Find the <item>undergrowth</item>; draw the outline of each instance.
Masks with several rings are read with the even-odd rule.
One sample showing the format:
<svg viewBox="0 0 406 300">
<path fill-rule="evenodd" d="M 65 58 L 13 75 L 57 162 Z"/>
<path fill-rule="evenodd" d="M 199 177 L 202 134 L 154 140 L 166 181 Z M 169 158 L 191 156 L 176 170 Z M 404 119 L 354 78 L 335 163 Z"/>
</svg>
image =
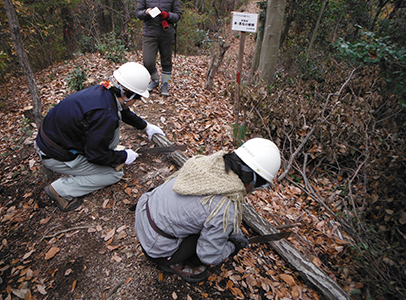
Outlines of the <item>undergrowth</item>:
<svg viewBox="0 0 406 300">
<path fill-rule="evenodd" d="M 328 175 L 335 184 L 335 188 L 342 191 L 334 203 L 339 203 L 341 223 L 349 225 L 348 234 L 353 238 L 354 244 L 351 254 L 352 272 L 364 286 L 359 288 L 360 293 L 352 296 L 358 299 L 404 299 L 406 295 L 406 241 L 406 214 L 405 210 L 406 156 L 406 111 L 402 106 L 399 95 L 389 93 L 388 84 L 381 76 L 379 66 L 361 65 L 352 68 L 334 59 L 325 64 L 326 68 L 322 75 L 323 81 L 318 73 L 316 78 L 299 76 L 293 79 L 281 76 L 271 87 L 260 84 L 253 86 L 243 86 L 241 102 L 246 115 L 247 135 L 257 135 L 268 136 L 276 142 L 287 162 L 309 134 L 309 137 L 303 148 L 294 158 L 293 168 L 305 173 L 310 181 Z M 306 67 L 313 69 L 313 64 Z"/>
</svg>

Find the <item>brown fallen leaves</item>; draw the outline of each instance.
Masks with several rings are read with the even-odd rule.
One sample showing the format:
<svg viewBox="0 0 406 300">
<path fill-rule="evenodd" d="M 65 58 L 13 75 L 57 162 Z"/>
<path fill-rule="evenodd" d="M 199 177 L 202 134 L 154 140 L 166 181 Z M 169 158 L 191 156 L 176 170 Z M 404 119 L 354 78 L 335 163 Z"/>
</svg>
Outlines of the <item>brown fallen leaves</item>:
<svg viewBox="0 0 406 300">
<path fill-rule="evenodd" d="M 189 57 L 179 56 L 175 57 L 176 71 L 173 78 L 172 97 L 166 100 L 152 95 L 143 112 L 141 104 L 136 107 L 151 121 L 164 128 L 168 139 L 179 144 L 188 144 L 187 155 L 210 154 L 220 150 L 229 151 L 235 148 L 232 135 L 232 125 L 235 121 L 228 88 L 233 81 L 229 67 L 235 63 L 235 58 L 227 54 L 224 63 L 214 81 L 213 91 L 208 92 L 203 89 L 208 63 L 207 56 Z M 348 291 L 361 286 L 353 281 L 345 269 L 335 272 L 329 269 L 337 264 L 348 265 L 348 250 L 350 241 L 331 216 L 308 200 L 298 187 L 283 183 L 268 191 L 257 191 L 247 198 L 262 216 L 276 226 L 299 223 L 303 226 L 293 228 L 294 234 L 289 240 L 315 263 L 335 278 L 340 277 Z M 212 288 L 225 298 L 250 299 L 319 299 L 319 295 L 304 284 L 294 271 L 266 245 L 259 245 L 252 248 L 241 250 L 236 257 L 217 268 L 210 268 L 211 273 L 207 283 L 200 285 L 200 295 L 205 298 L 211 296 Z M 4 262 L 0 257 L 0 273 L 11 272 L 4 298 L 17 294 L 32 299 L 36 293 L 43 295 L 47 294 L 59 269 L 55 266 L 50 267 L 45 274 L 40 274 L 38 270 L 31 267 L 33 261 L 43 257 L 47 264 L 60 258 L 65 250 L 59 242 L 63 237 L 69 239 L 65 233 L 61 233 L 46 243 L 46 249 L 41 252 L 38 245 L 26 241 L 26 250 L 19 256 Z M 4 169 L 2 184 L 11 184 L 25 174 L 36 174 L 40 169 L 38 158 L 16 151 L 22 144 L 31 150 L 34 136 L 29 136 L 24 133 L 18 105 L 27 105 L 13 100 L 7 112 L 1 114 L 2 124 L 0 131 L 3 141 L 0 148 L 4 165 L 11 166 Z M 110 226 L 108 217 L 104 219 L 95 213 L 86 223 L 88 232 L 102 241 L 102 253 L 109 253 L 110 260 L 106 260 L 105 264 L 114 264 L 135 254 L 131 252 L 124 252 L 126 232 L 130 224 Z M 37 74 L 43 103 L 44 112 L 61 100 L 70 92 L 65 81 L 72 67 L 61 63 Z M 12 233 L 19 229 L 18 224 L 32 218 L 38 206 L 32 191 L 24 191 L 18 196 L 23 199 L 20 205 L 0 205 L 0 222 L 9 231 L 2 233 L 1 247 L 9 247 Z M 150 180 L 142 185 L 134 178 L 119 183 L 119 191 L 127 197 L 121 201 L 126 205 L 133 203 L 145 186 L 152 187 L 155 177 L 152 173 Z M 111 75 L 112 66 L 107 64 L 96 55 L 87 55 L 85 65 L 95 71 L 95 77 L 105 79 Z M 113 211 L 117 199 L 114 193 L 108 195 L 98 192 L 102 197 L 101 205 L 104 211 Z M 328 179 L 319 178 L 325 188 L 321 189 L 314 185 L 314 189 L 326 198 L 335 200 L 333 191 L 328 188 L 333 185 Z M 52 229 L 58 222 L 48 215 L 38 223 Z M 137 161 L 137 169 L 146 173 L 151 171 L 151 166 Z M 100 292 L 104 299 L 118 286 L 113 284 Z M 71 292 L 80 289 L 81 283 L 76 277 L 70 288 Z M 8 83 L 4 86 L 7 90 L 20 91 Z M 152 111 L 158 103 L 165 108 L 158 111 Z M 76 276 L 75 272 L 65 271 L 64 276 Z M 164 281 L 163 273 L 158 273 L 159 283 Z M 325 254 L 331 259 L 332 265 L 327 265 Z M 50 74 L 58 73 L 58 78 L 51 80 Z M 179 293 L 171 293 L 173 299 L 180 298 Z M 20 87 L 24 86 L 22 78 L 16 85 Z M 28 102 L 30 97 L 16 96 Z M 9 163 L 14 159 L 19 159 L 17 164 Z M 172 172 L 175 166 L 171 165 L 167 172 Z M 254 43 L 247 41 L 248 46 L 253 47 Z"/>
<path fill-rule="evenodd" d="M 45 255 L 45 260 L 48 260 L 54 257 L 60 250 L 60 248 L 58 247 L 51 247 Z"/>
</svg>

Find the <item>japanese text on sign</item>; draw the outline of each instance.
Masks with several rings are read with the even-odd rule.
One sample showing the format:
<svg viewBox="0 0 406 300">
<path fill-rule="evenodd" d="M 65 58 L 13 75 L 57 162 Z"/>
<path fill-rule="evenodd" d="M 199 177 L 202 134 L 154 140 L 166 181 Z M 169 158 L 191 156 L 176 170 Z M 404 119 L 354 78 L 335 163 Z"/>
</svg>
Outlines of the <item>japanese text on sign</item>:
<svg viewBox="0 0 406 300">
<path fill-rule="evenodd" d="M 255 32 L 257 31 L 258 19 L 258 14 L 241 13 L 237 12 L 233 12 L 232 25 L 232 30 L 239 31 L 251 32 Z"/>
</svg>

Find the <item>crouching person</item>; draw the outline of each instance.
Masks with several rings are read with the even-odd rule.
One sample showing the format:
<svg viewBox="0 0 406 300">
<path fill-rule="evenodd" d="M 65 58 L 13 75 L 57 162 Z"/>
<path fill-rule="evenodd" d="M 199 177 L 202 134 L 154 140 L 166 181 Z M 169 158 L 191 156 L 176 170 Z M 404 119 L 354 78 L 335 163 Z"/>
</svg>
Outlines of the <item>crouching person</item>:
<svg viewBox="0 0 406 300">
<path fill-rule="evenodd" d="M 273 142 L 260 138 L 255 138 L 248 141 L 235 151 L 228 153 L 221 151 L 209 156 L 199 155 L 189 159 L 180 170 L 175 173 L 162 184 L 153 190 L 141 196 L 136 207 L 135 226 L 136 233 L 145 254 L 161 270 L 178 275 L 186 281 L 191 282 L 198 282 L 204 280 L 209 276 L 205 265 L 218 265 L 229 257 L 236 254 L 240 249 L 248 246 L 248 242 L 240 230 L 244 197 L 250 192 L 256 189 L 268 186 L 276 175 L 280 167 L 280 157 L 279 150 Z"/>
<path fill-rule="evenodd" d="M 128 108 L 142 97 L 149 98 L 147 87 L 150 80 L 150 76 L 146 68 L 136 62 L 128 62 L 115 70 L 109 80 L 70 95 L 54 107 L 45 117 L 40 127 L 34 146 L 43 163 L 48 169 L 61 174 L 72 175 L 68 177 L 62 177 L 45 187 L 45 192 L 51 200 L 55 201 L 61 210 L 68 211 L 76 209 L 83 202 L 79 197 L 117 182 L 123 177 L 123 171 L 114 169 L 121 164 L 131 164 L 139 155 L 130 149 L 122 150 L 115 150 L 119 142 L 120 130 L 120 125 L 122 121 L 140 130 L 145 129 L 150 140 L 153 134 L 164 134 L 160 128 L 146 122 Z"/>
</svg>

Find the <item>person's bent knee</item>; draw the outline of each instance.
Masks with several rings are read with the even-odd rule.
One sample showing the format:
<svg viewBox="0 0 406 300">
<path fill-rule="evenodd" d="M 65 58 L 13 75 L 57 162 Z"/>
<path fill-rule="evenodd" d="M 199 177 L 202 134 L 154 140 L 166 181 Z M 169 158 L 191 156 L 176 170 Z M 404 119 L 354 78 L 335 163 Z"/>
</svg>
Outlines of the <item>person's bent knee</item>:
<svg viewBox="0 0 406 300">
<path fill-rule="evenodd" d="M 114 181 L 113 184 L 119 182 L 122 178 L 124 176 L 124 172 L 122 170 L 118 171 L 114 170 L 114 172 L 112 174 L 112 181 Z"/>
</svg>

